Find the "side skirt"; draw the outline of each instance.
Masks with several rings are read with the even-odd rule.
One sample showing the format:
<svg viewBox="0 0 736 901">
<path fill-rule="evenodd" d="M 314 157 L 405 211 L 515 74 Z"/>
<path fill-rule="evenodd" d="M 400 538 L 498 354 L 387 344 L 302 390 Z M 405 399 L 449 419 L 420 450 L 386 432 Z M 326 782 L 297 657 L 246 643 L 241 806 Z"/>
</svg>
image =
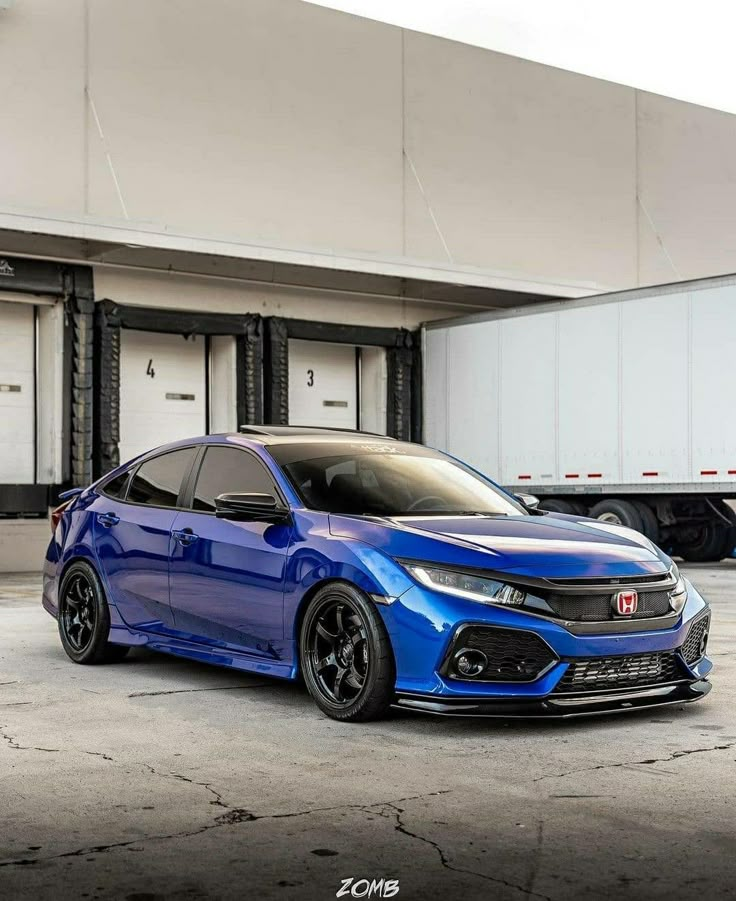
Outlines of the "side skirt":
<svg viewBox="0 0 736 901">
<path fill-rule="evenodd" d="M 117 644 L 140 647 L 200 662 L 243 671 L 256 673 L 294 681 L 297 677 L 296 668 L 291 664 L 270 660 L 225 648 L 206 646 L 167 636 L 149 634 L 131 630 L 121 625 L 113 625 L 110 630 L 110 641 Z"/>
</svg>

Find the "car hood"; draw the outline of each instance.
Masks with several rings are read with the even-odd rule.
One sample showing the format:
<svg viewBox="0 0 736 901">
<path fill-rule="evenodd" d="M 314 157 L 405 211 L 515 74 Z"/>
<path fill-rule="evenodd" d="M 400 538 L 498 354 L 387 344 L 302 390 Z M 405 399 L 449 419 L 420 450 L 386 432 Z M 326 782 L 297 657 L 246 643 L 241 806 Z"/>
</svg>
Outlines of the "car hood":
<svg viewBox="0 0 736 901">
<path fill-rule="evenodd" d="M 330 530 L 332 534 L 364 541 L 383 550 L 393 557 L 483 568 L 551 578 L 575 578 L 651 574 L 665 572 L 671 564 L 666 555 L 641 534 L 624 527 L 580 517 L 549 513 L 543 516 L 422 516 L 381 519 L 330 515 Z"/>
</svg>

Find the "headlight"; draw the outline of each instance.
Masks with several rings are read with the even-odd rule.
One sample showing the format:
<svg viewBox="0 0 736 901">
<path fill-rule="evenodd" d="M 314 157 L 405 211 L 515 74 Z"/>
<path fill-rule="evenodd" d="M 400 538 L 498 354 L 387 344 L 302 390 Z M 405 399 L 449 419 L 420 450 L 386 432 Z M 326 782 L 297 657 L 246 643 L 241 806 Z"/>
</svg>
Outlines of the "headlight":
<svg viewBox="0 0 736 901">
<path fill-rule="evenodd" d="M 672 607 L 675 612 L 680 613 L 684 607 L 687 600 L 687 588 L 684 579 L 681 575 L 677 566 L 673 562 L 670 573 L 677 583 L 670 593 L 670 602 Z"/>
<path fill-rule="evenodd" d="M 417 581 L 429 588 L 470 600 L 491 604 L 518 606 L 524 603 L 527 594 L 512 586 L 492 579 L 480 577 L 473 574 L 453 571 L 419 564 L 402 564 Z"/>
</svg>

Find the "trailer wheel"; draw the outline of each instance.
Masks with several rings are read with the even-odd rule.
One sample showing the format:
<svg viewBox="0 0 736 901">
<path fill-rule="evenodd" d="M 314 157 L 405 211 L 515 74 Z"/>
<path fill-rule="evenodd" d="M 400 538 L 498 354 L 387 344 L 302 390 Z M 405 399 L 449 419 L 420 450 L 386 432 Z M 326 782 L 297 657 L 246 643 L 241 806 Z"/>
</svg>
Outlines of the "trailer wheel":
<svg viewBox="0 0 736 901">
<path fill-rule="evenodd" d="M 576 511 L 572 503 L 558 498 L 549 498 L 541 501 L 539 505 L 539 508 L 548 512 L 564 514 L 575 514 Z"/>
<path fill-rule="evenodd" d="M 660 538 L 660 534 L 659 523 L 656 515 L 650 506 L 644 501 L 635 500 L 633 502 L 641 517 L 643 526 L 642 530 L 643 534 L 655 544 L 659 544 Z"/>
<path fill-rule="evenodd" d="M 724 545 L 722 549 L 721 557 L 730 557 L 736 546 L 736 511 L 728 504 L 722 500 L 718 499 L 712 502 L 721 515 L 730 522 L 730 527 L 724 523 Z"/>
<path fill-rule="evenodd" d="M 718 521 L 713 519 L 686 530 L 687 540 L 676 539 L 675 552 L 689 562 L 712 562 L 721 560 L 724 556 L 731 529 Z"/>
<path fill-rule="evenodd" d="M 622 525 L 643 533 L 644 529 L 642 518 L 637 508 L 632 502 L 614 499 L 606 499 L 593 506 L 590 512 L 590 517 L 613 524 Z"/>
</svg>

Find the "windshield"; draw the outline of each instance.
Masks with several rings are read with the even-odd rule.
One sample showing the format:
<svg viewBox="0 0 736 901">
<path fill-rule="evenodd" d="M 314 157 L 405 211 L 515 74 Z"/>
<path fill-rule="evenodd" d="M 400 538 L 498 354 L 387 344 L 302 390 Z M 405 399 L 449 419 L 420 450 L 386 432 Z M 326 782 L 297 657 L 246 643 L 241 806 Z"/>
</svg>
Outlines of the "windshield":
<svg viewBox="0 0 736 901">
<path fill-rule="evenodd" d="M 331 513 L 364 514 L 382 516 L 472 514 L 507 515 L 524 515 L 525 511 L 486 480 L 445 456 L 417 445 L 397 443 L 320 442 L 300 445 L 295 444 L 271 445 L 268 450 L 286 474 L 307 507 Z"/>
</svg>

